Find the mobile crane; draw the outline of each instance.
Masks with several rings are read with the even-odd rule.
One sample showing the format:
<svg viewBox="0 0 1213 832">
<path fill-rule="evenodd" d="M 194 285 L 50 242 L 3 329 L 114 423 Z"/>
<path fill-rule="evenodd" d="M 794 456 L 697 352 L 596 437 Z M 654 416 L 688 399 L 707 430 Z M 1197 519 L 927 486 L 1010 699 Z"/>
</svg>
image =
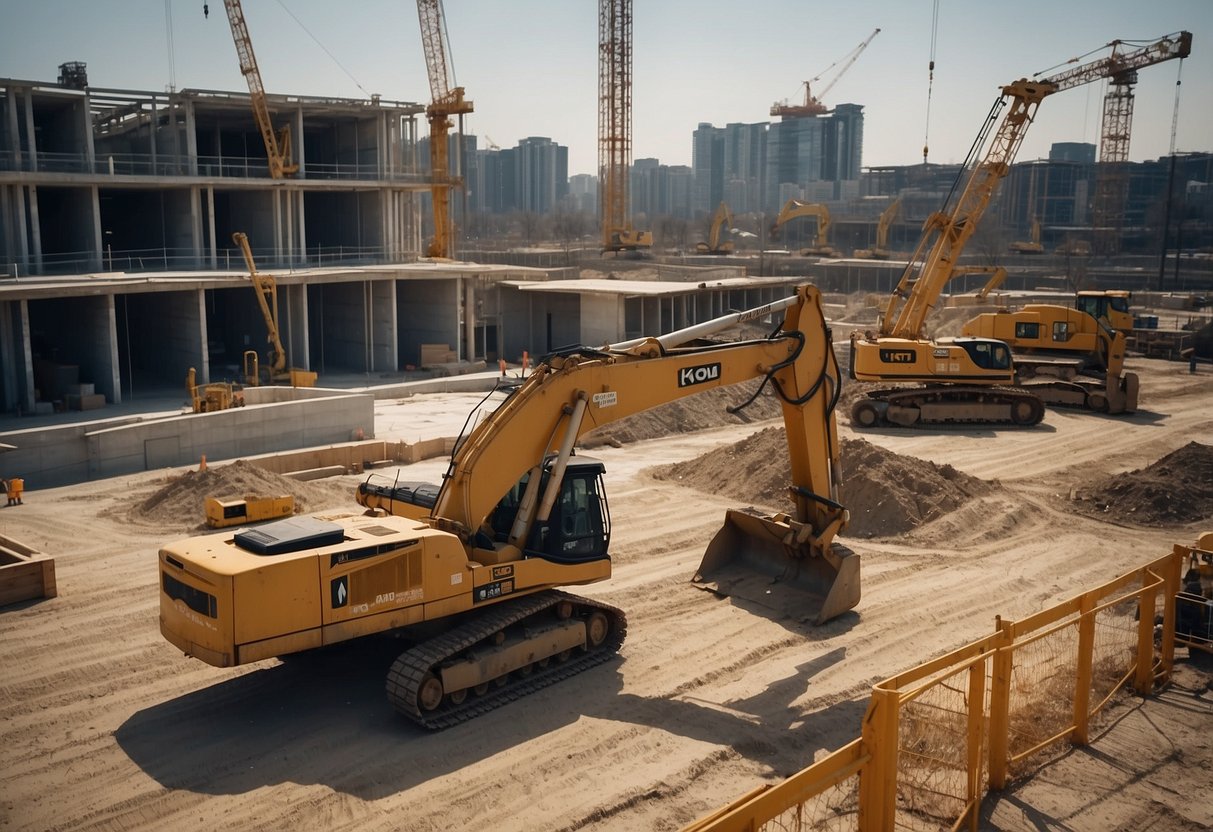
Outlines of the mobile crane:
<svg viewBox="0 0 1213 832">
<path fill-rule="evenodd" d="M 752 380 L 771 385 L 781 401 L 791 462 L 792 513 L 730 510 L 693 578 L 700 587 L 825 622 L 855 607 L 859 600 L 859 557 L 833 540 L 849 519 L 838 497 L 838 440 L 834 415 L 841 379 L 817 288 L 801 285 L 794 296 L 659 337 L 644 337 L 598 348 L 571 347 L 549 355 L 488 416 L 460 435 L 441 486 L 363 483 L 355 496 L 366 514 L 284 520 L 242 532 L 195 537 L 167 544 L 159 551 L 161 632 L 177 648 L 214 666 L 233 666 L 377 633 L 391 633 L 409 641 L 387 675 L 387 695 L 395 710 L 429 729 L 447 727 L 610 658 L 625 639 L 624 611 L 555 589 L 609 579 L 611 522 L 600 461 L 572 455 L 576 439 L 596 427 L 698 392 Z M 782 313 L 781 323 L 767 338 L 713 343 L 703 340 L 741 322 L 763 322 Z"/>
<path fill-rule="evenodd" d="M 851 415 L 855 426 L 937 424 L 965 422 L 1033 425 L 1043 418 L 1044 406 L 1040 398 L 1025 390 L 1012 388 L 1015 376 L 1010 349 L 1002 340 L 966 337 L 933 341 L 926 338 L 925 321 L 946 283 L 957 273 L 958 261 L 1009 168 L 1042 100 L 1056 92 L 1189 54 L 1192 34 L 1180 31 L 1141 48 L 1070 69 L 1040 81 L 1019 80 L 1003 87 L 974 143 L 965 167 L 972 169 L 955 204 L 928 217 L 924 233 L 890 297 L 877 333 L 852 333 L 850 374 L 855 380 L 899 384 L 892 388 L 873 390 L 853 404 Z M 1009 106 L 983 160 L 972 164 L 1007 102 Z"/>
<path fill-rule="evenodd" d="M 268 367 L 260 367 L 260 357 L 254 349 L 244 352 L 244 383 L 249 386 L 259 386 L 263 380 L 271 384 L 288 384 L 294 387 L 314 387 L 317 377 L 315 372 L 298 368 L 287 368 L 287 355 L 282 343 L 278 324 L 277 287 L 274 278 L 257 270 L 247 237 L 243 232 L 234 232 L 232 238 L 236 245 L 241 249 L 267 330 L 267 341 L 270 346 Z"/>
<path fill-rule="evenodd" d="M 830 211 L 826 205 L 817 203 L 807 203 L 794 199 L 789 199 L 781 209 L 770 229 L 771 239 L 778 239 L 784 226 L 792 220 L 803 217 L 812 217 L 816 219 L 816 232 L 812 246 L 800 250 L 801 255 L 817 255 L 829 257 L 837 256 L 839 252 L 828 244 L 828 233 L 831 223 Z"/>
<path fill-rule="evenodd" d="M 225 7 L 241 69 L 248 85 L 253 113 L 266 148 L 270 174 L 273 179 L 281 179 L 298 171 L 299 165 L 291 161 L 291 148 L 289 124 L 278 131 L 274 129 L 268 107 L 268 103 L 240 0 L 224 0 Z M 209 15 L 209 7 L 204 3 L 204 13 Z"/>
<path fill-rule="evenodd" d="M 696 243 L 696 252 L 721 255 L 733 253 L 734 245 L 731 240 L 722 240 L 723 230 L 732 226 L 733 222 L 732 214 L 725 202 L 721 201 L 713 217 L 707 242 Z"/>
</svg>

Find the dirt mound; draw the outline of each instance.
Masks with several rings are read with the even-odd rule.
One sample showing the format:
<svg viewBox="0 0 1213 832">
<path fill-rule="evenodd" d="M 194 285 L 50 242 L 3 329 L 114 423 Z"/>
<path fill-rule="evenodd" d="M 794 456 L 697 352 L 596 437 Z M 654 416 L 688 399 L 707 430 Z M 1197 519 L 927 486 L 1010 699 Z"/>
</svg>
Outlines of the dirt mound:
<svg viewBox="0 0 1213 832">
<path fill-rule="evenodd" d="M 1213 447 L 1193 441 L 1144 468 L 1111 476 L 1077 492 L 1073 505 L 1080 510 L 1113 520 L 1141 525 L 1178 525 L 1213 518 Z"/>
<path fill-rule="evenodd" d="M 862 439 L 844 439 L 840 450 L 841 478 L 840 500 L 850 511 L 851 519 L 846 535 L 858 537 L 882 537 L 904 533 L 958 508 L 973 497 L 989 494 L 993 485 L 960 472 L 952 467 L 894 453 Z M 690 487 L 782 509 L 791 507 L 786 488 L 791 478 L 783 427 L 770 427 L 735 444 L 688 461 L 651 469 L 658 480 L 677 482 Z"/>
<path fill-rule="evenodd" d="M 579 444 L 584 448 L 621 444 L 661 437 L 675 433 L 690 432 L 729 425 L 744 424 L 778 418 L 781 412 L 778 400 L 767 386 L 754 402 L 736 414 L 729 413 L 725 408 L 740 405 L 752 397 L 757 381 L 719 388 L 690 396 L 614 422 L 585 434 Z"/>
<path fill-rule="evenodd" d="M 343 505 L 343 500 L 354 506 L 352 490 L 344 484 L 295 480 L 266 470 L 246 460 L 237 460 L 227 465 L 209 467 L 204 471 L 191 470 L 170 476 L 163 485 L 147 496 L 138 499 L 126 513 L 131 520 L 167 525 L 196 525 L 204 521 L 205 498 L 240 499 L 249 496 L 267 497 L 285 495 L 294 495 L 296 514 Z"/>
</svg>

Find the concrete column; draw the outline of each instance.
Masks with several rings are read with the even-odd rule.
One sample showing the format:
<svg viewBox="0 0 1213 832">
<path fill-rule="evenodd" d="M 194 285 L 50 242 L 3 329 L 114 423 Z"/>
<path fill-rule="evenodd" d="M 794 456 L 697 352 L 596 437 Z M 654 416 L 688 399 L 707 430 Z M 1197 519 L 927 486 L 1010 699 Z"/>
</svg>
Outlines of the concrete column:
<svg viewBox="0 0 1213 832">
<path fill-rule="evenodd" d="M 199 323 L 197 363 L 193 365 L 196 369 L 195 383 L 201 385 L 210 383 L 209 364 L 209 350 L 206 302 L 204 288 L 195 290 L 197 310 L 197 319 Z"/>
<path fill-rule="evenodd" d="M 202 197 L 200 187 L 193 185 L 190 189 L 190 211 L 193 257 L 196 265 L 200 265 L 202 261 L 202 232 L 201 201 Z"/>
<path fill-rule="evenodd" d="M 153 94 L 151 98 L 151 115 L 149 125 L 149 141 L 151 168 L 152 175 L 159 175 L 157 168 L 157 140 L 158 118 L 158 108 L 157 97 Z"/>
<path fill-rule="evenodd" d="M 26 123 L 27 135 L 27 150 L 29 158 L 29 171 L 38 171 L 36 134 L 32 102 L 33 95 L 31 90 L 27 90 L 24 100 L 24 111 Z"/>
<path fill-rule="evenodd" d="M 278 189 L 271 190 L 272 222 L 274 231 L 273 238 L 273 249 L 275 262 L 280 262 L 283 242 L 282 237 L 282 218 L 281 191 Z"/>
<path fill-rule="evenodd" d="M 94 173 L 96 158 L 94 136 L 91 115 L 91 101 L 90 97 L 86 91 L 81 112 L 83 131 L 84 150 L 87 166 L 88 173 Z"/>
<path fill-rule="evenodd" d="M 21 170 L 21 161 L 22 157 L 19 126 L 17 114 L 17 101 L 15 89 L 10 86 L 6 91 L 7 103 L 7 113 L 8 117 L 6 127 L 9 139 L 8 143 L 11 149 L 13 170 Z"/>
<path fill-rule="evenodd" d="M 96 391 L 106 394 L 108 400 L 113 404 L 120 404 L 122 400 L 119 355 L 116 320 L 115 297 L 112 292 L 105 295 L 106 330 L 99 339 L 108 341 L 109 350 L 104 350 L 104 344 L 98 344 L 97 359 L 100 365 L 97 369 L 96 374 L 100 384 Z"/>
<path fill-rule="evenodd" d="M 188 156 L 189 173 L 194 176 L 198 175 L 197 142 L 194 107 L 192 99 L 187 99 L 185 103 L 185 136 L 186 152 Z"/>
<path fill-rule="evenodd" d="M 396 294 L 397 284 L 396 280 L 368 281 L 369 297 L 368 336 L 371 346 L 370 371 L 395 371 L 399 366 L 397 330 L 397 299 Z"/>
<path fill-rule="evenodd" d="M 290 266 L 295 262 L 294 257 L 295 252 L 294 217 L 294 205 L 295 201 L 293 192 L 289 191 L 282 191 L 281 195 L 285 210 L 286 218 L 285 241 L 284 252 L 286 261 Z"/>
<path fill-rule="evenodd" d="M 476 359 L 475 350 L 475 281 L 466 277 L 461 277 L 459 281 L 463 284 L 464 296 L 464 341 L 466 345 L 466 359 L 470 361 Z"/>
<path fill-rule="evenodd" d="M 38 207 L 36 186 L 30 185 L 28 189 L 29 197 L 29 218 L 31 235 L 32 261 L 32 269 L 40 274 L 43 268 Z"/>
<path fill-rule="evenodd" d="M 18 331 L 14 333 L 16 340 L 15 345 L 20 352 L 19 359 L 23 373 L 19 372 L 17 381 L 18 387 L 18 393 L 23 413 L 33 414 L 35 406 L 35 396 L 32 348 L 30 336 L 30 329 L 28 301 L 23 299 L 18 302 L 19 306 L 18 314 L 14 322 Z"/>
<path fill-rule="evenodd" d="M 210 255 L 210 266 L 212 270 L 217 269 L 217 246 L 215 220 L 214 189 L 212 185 L 206 188 L 207 204 L 208 236 L 208 244 Z"/>
<path fill-rule="evenodd" d="M 92 271 L 101 271 L 104 267 L 104 254 L 105 254 L 99 197 L 99 187 L 95 185 L 90 188 L 91 206 L 91 215 L 93 223 L 93 251 L 90 258 Z"/>
<path fill-rule="evenodd" d="M 306 240 L 305 202 L 303 189 L 295 192 L 295 197 L 297 204 L 297 227 L 298 249 L 298 262 L 307 265 Z"/>
<path fill-rule="evenodd" d="M 17 185 L 12 188 L 11 193 L 15 230 L 17 238 L 16 254 L 20 266 L 27 274 L 31 272 L 29 244 L 28 240 L 27 213 L 24 186 Z"/>
<path fill-rule="evenodd" d="M 308 300 L 307 287 L 304 283 L 279 287 L 281 294 L 285 295 L 286 304 L 285 315 L 289 339 L 286 345 L 290 366 L 306 369 L 312 369 L 310 362 L 310 343 L 308 327 Z"/>
<path fill-rule="evenodd" d="M 306 171 L 304 161 L 305 156 L 304 149 L 304 132 L 303 109 L 301 105 L 295 110 L 292 140 L 292 160 L 298 164 L 299 169 L 295 176 L 301 179 L 306 178 Z"/>
</svg>

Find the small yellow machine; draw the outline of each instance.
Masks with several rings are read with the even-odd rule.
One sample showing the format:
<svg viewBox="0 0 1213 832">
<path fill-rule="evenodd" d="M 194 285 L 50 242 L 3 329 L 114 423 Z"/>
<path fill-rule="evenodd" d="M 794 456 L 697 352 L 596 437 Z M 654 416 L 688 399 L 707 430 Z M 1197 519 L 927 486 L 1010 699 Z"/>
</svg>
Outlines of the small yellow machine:
<svg viewBox="0 0 1213 832">
<path fill-rule="evenodd" d="M 196 368 L 190 367 L 187 374 L 186 385 L 187 392 L 191 397 L 192 413 L 205 413 L 228 409 L 234 407 L 241 407 L 245 405 L 244 395 L 240 386 L 225 382 L 217 382 L 201 385 L 195 385 L 196 375 Z"/>
<path fill-rule="evenodd" d="M 17 477 L 12 477 L 5 480 L 0 480 L 6 495 L 6 506 L 23 505 L 24 482 L 23 478 Z"/>
<path fill-rule="evenodd" d="M 1188 556 L 1188 569 L 1183 578 L 1183 585 L 1176 597 L 1176 635 L 1177 643 L 1213 654 L 1213 532 L 1204 532 L 1192 546 L 1175 547 L 1186 551 Z"/>
<path fill-rule="evenodd" d="M 293 496 L 258 497 L 254 495 L 246 495 L 243 499 L 225 500 L 209 497 L 205 500 L 204 508 L 207 525 L 213 528 L 223 528 L 292 516 L 295 511 L 295 501 Z"/>
<path fill-rule="evenodd" d="M 829 621 L 858 605 L 859 557 L 833 540 L 849 517 L 839 498 L 838 440 L 834 416 L 841 381 L 818 289 L 801 285 L 794 296 L 671 333 L 594 348 L 570 347 L 548 356 L 492 410 L 459 438 L 441 486 L 365 482 L 355 495 L 367 514 L 290 518 L 229 535 L 213 534 L 168 543 L 160 549 L 160 625 L 163 636 L 186 653 L 219 667 L 237 665 L 378 633 L 393 633 L 411 645 L 396 660 L 387 676 L 387 696 L 396 710 L 429 729 L 450 726 L 607 659 L 619 649 L 626 631 L 625 613 L 607 604 L 555 589 L 609 579 L 611 519 L 605 491 L 603 462 L 573 455 L 576 439 L 597 427 L 696 393 L 751 380 L 770 385 L 782 403 L 791 467 L 791 514 L 731 509 L 694 578 L 699 586 L 722 595 L 734 595 L 803 620 Z M 706 339 L 740 323 L 768 323 L 781 319 L 770 336 L 741 342 Z"/>
</svg>

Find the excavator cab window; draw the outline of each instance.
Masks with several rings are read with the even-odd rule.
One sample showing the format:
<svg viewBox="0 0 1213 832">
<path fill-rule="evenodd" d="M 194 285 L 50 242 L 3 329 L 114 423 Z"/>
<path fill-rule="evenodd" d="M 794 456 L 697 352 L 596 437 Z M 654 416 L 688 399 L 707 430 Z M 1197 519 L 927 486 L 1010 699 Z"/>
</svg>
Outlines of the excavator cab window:
<svg viewBox="0 0 1213 832">
<path fill-rule="evenodd" d="M 609 516 L 602 477 L 603 465 L 570 465 L 566 470 L 560 493 L 546 524 L 536 523 L 526 553 L 558 562 L 580 562 L 608 557 L 609 535 Z"/>
<path fill-rule="evenodd" d="M 969 355 L 975 365 L 983 369 L 994 370 L 1008 370 L 1011 366 L 1011 355 L 1008 347 L 1004 342 L 995 340 L 972 339 L 959 342 Z"/>
<path fill-rule="evenodd" d="M 1055 321 L 1053 324 L 1053 333 L 1052 337 L 1054 342 L 1067 342 L 1070 338 L 1069 325 L 1069 321 Z"/>
</svg>

